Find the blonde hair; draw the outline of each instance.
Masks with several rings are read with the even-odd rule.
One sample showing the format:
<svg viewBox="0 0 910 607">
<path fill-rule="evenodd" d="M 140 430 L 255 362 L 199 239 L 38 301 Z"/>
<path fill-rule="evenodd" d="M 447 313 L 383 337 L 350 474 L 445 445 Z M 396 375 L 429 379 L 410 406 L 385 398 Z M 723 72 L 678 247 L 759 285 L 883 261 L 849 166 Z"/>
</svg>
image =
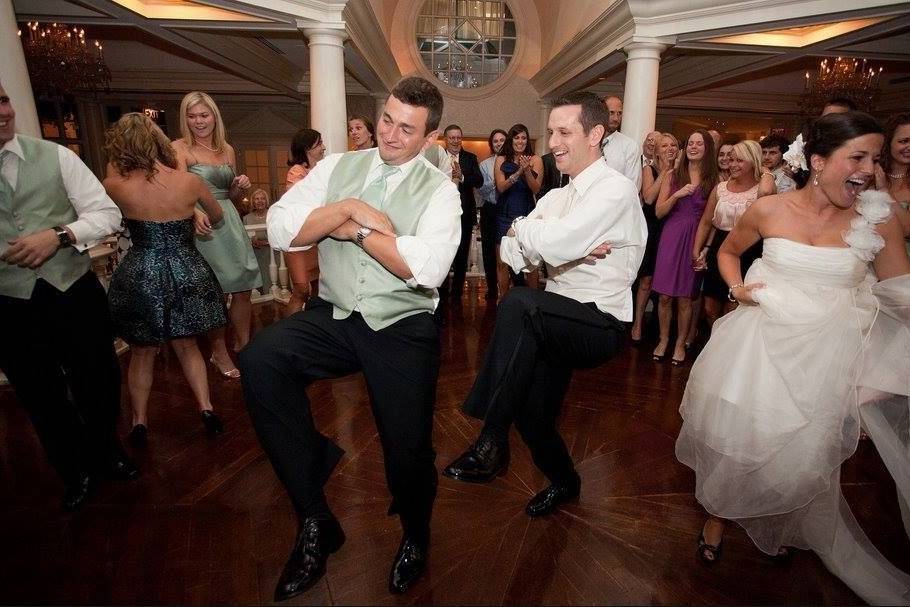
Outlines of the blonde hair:
<svg viewBox="0 0 910 607">
<path fill-rule="evenodd" d="M 741 160 L 751 162 L 753 166 L 753 175 L 755 180 L 759 181 L 761 177 L 762 167 L 762 152 L 760 144 L 753 140 L 743 140 L 733 146 L 733 153 Z"/>
<path fill-rule="evenodd" d="M 261 188 L 257 188 L 253 190 L 249 197 L 251 208 L 253 208 L 253 201 L 257 194 L 262 193 L 266 201 L 266 205 L 269 206 L 271 203 L 269 193 L 265 189 Z"/>
<path fill-rule="evenodd" d="M 106 132 L 104 150 L 110 163 L 115 167 L 121 176 L 135 170 L 143 170 L 149 180 L 157 171 L 155 164 L 156 160 L 171 168 L 177 168 L 176 155 L 167 137 L 161 130 L 147 115 L 137 112 L 132 112 L 124 115 Z"/>
<path fill-rule="evenodd" d="M 217 105 L 211 96 L 204 92 L 200 91 L 192 91 L 184 96 L 181 102 L 180 109 L 180 115 L 181 119 L 180 126 L 181 135 L 183 140 L 187 146 L 193 146 L 196 142 L 195 138 L 187 123 L 187 114 L 190 108 L 198 104 L 205 105 L 212 113 L 215 119 L 215 124 L 212 135 L 212 146 L 217 153 L 223 152 L 223 147 L 226 142 L 226 134 L 222 117 Z"/>
</svg>

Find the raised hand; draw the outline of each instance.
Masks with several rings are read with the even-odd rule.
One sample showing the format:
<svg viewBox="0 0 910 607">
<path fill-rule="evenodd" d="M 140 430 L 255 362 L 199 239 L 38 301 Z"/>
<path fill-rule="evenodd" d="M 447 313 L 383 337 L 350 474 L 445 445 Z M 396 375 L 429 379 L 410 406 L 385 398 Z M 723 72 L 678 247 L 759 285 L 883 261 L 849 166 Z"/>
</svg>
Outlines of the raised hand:
<svg viewBox="0 0 910 607">
<path fill-rule="evenodd" d="M 231 186 L 232 188 L 236 188 L 242 190 L 246 190 L 251 188 L 251 182 L 246 175 L 238 175 L 234 177 Z"/>
</svg>

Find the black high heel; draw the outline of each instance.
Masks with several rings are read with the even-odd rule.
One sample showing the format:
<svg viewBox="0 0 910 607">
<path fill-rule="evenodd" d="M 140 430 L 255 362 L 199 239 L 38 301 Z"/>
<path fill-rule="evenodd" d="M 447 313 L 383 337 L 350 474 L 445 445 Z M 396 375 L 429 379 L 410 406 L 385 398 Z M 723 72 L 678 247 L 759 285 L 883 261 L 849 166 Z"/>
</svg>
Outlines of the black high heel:
<svg viewBox="0 0 910 607">
<path fill-rule="evenodd" d="M 210 410 L 205 410 L 201 412 L 202 420 L 207 433 L 210 438 L 220 435 L 224 433 L 224 426 L 219 416 Z"/>
<path fill-rule="evenodd" d="M 652 353 L 652 360 L 655 362 L 661 362 L 666 359 L 667 355 L 666 350 L 668 346 L 666 346 L 662 354 L 656 354 L 656 352 Z"/>
<path fill-rule="evenodd" d="M 704 537 L 704 534 L 703 530 L 699 537 L 697 547 L 697 555 L 700 560 L 707 564 L 714 564 L 721 558 L 723 549 L 723 537 L 717 545 L 712 545 L 707 543 Z"/>
<path fill-rule="evenodd" d="M 135 424 L 127 436 L 127 440 L 131 447 L 136 448 L 146 447 L 148 431 L 147 426 L 143 424 Z"/>
</svg>

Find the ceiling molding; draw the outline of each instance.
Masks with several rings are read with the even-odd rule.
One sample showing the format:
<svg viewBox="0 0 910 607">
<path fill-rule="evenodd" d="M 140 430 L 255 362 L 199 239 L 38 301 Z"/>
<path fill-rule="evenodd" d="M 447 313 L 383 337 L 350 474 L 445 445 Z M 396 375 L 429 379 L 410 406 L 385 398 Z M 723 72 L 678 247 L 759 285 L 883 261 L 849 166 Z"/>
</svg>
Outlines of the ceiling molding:
<svg viewBox="0 0 910 607">
<path fill-rule="evenodd" d="M 529 80 L 542 97 L 551 96 L 556 90 L 562 90 L 581 73 L 585 72 L 623 46 L 632 41 L 635 25 L 625 2 L 615 2 L 590 25 L 571 39 Z"/>
<path fill-rule="evenodd" d="M 664 74 L 661 74 L 662 84 L 659 94 L 659 98 L 682 95 L 712 87 L 714 85 L 755 72 L 780 66 L 800 59 L 806 56 L 813 56 L 819 52 L 823 52 L 903 30 L 910 27 L 910 15 L 906 14 L 901 16 L 807 46 L 800 48 L 789 48 L 775 55 L 761 57 L 751 56 L 741 65 L 728 70 L 724 62 L 705 62 L 698 74 L 698 78 L 689 77 L 688 82 L 667 82 L 663 80 Z M 736 47 L 731 45 L 730 51 L 735 51 Z"/>
<path fill-rule="evenodd" d="M 358 79 L 367 89 L 377 92 L 388 92 L 402 76 L 384 33 L 368 0 L 350 0 L 346 6 L 343 15 L 350 41 L 356 48 L 358 57 L 353 57 L 347 44 L 345 48 L 346 60 L 350 60 L 352 68 L 356 62 L 373 71 L 373 77 L 362 73 Z"/>
</svg>

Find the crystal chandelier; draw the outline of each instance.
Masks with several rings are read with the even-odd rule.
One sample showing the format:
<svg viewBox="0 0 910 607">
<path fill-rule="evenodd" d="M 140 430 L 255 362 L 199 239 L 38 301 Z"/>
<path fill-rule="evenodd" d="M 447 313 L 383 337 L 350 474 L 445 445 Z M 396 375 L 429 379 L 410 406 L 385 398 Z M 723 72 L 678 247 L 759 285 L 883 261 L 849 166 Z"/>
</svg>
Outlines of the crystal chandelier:
<svg viewBox="0 0 910 607">
<path fill-rule="evenodd" d="M 873 110 L 878 98 L 882 68 L 867 67 L 867 61 L 844 57 L 837 57 L 836 60 L 825 59 L 821 61 L 815 80 L 810 80 L 810 71 L 805 73 L 805 85 L 801 100 L 803 112 L 809 116 L 818 116 L 828 100 L 837 97 L 849 99 L 862 111 L 869 112 Z"/>
<path fill-rule="evenodd" d="M 57 97 L 70 94 L 76 90 L 88 90 L 95 93 L 101 90 L 109 90 L 111 73 L 104 60 L 102 45 L 97 41 L 87 45 L 84 29 L 54 23 L 49 26 L 42 26 L 37 22 L 28 22 L 25 37 L 20 29 L 18 33 L 21 39 L 32 86 L 36 93 Z"/>
</svg>

